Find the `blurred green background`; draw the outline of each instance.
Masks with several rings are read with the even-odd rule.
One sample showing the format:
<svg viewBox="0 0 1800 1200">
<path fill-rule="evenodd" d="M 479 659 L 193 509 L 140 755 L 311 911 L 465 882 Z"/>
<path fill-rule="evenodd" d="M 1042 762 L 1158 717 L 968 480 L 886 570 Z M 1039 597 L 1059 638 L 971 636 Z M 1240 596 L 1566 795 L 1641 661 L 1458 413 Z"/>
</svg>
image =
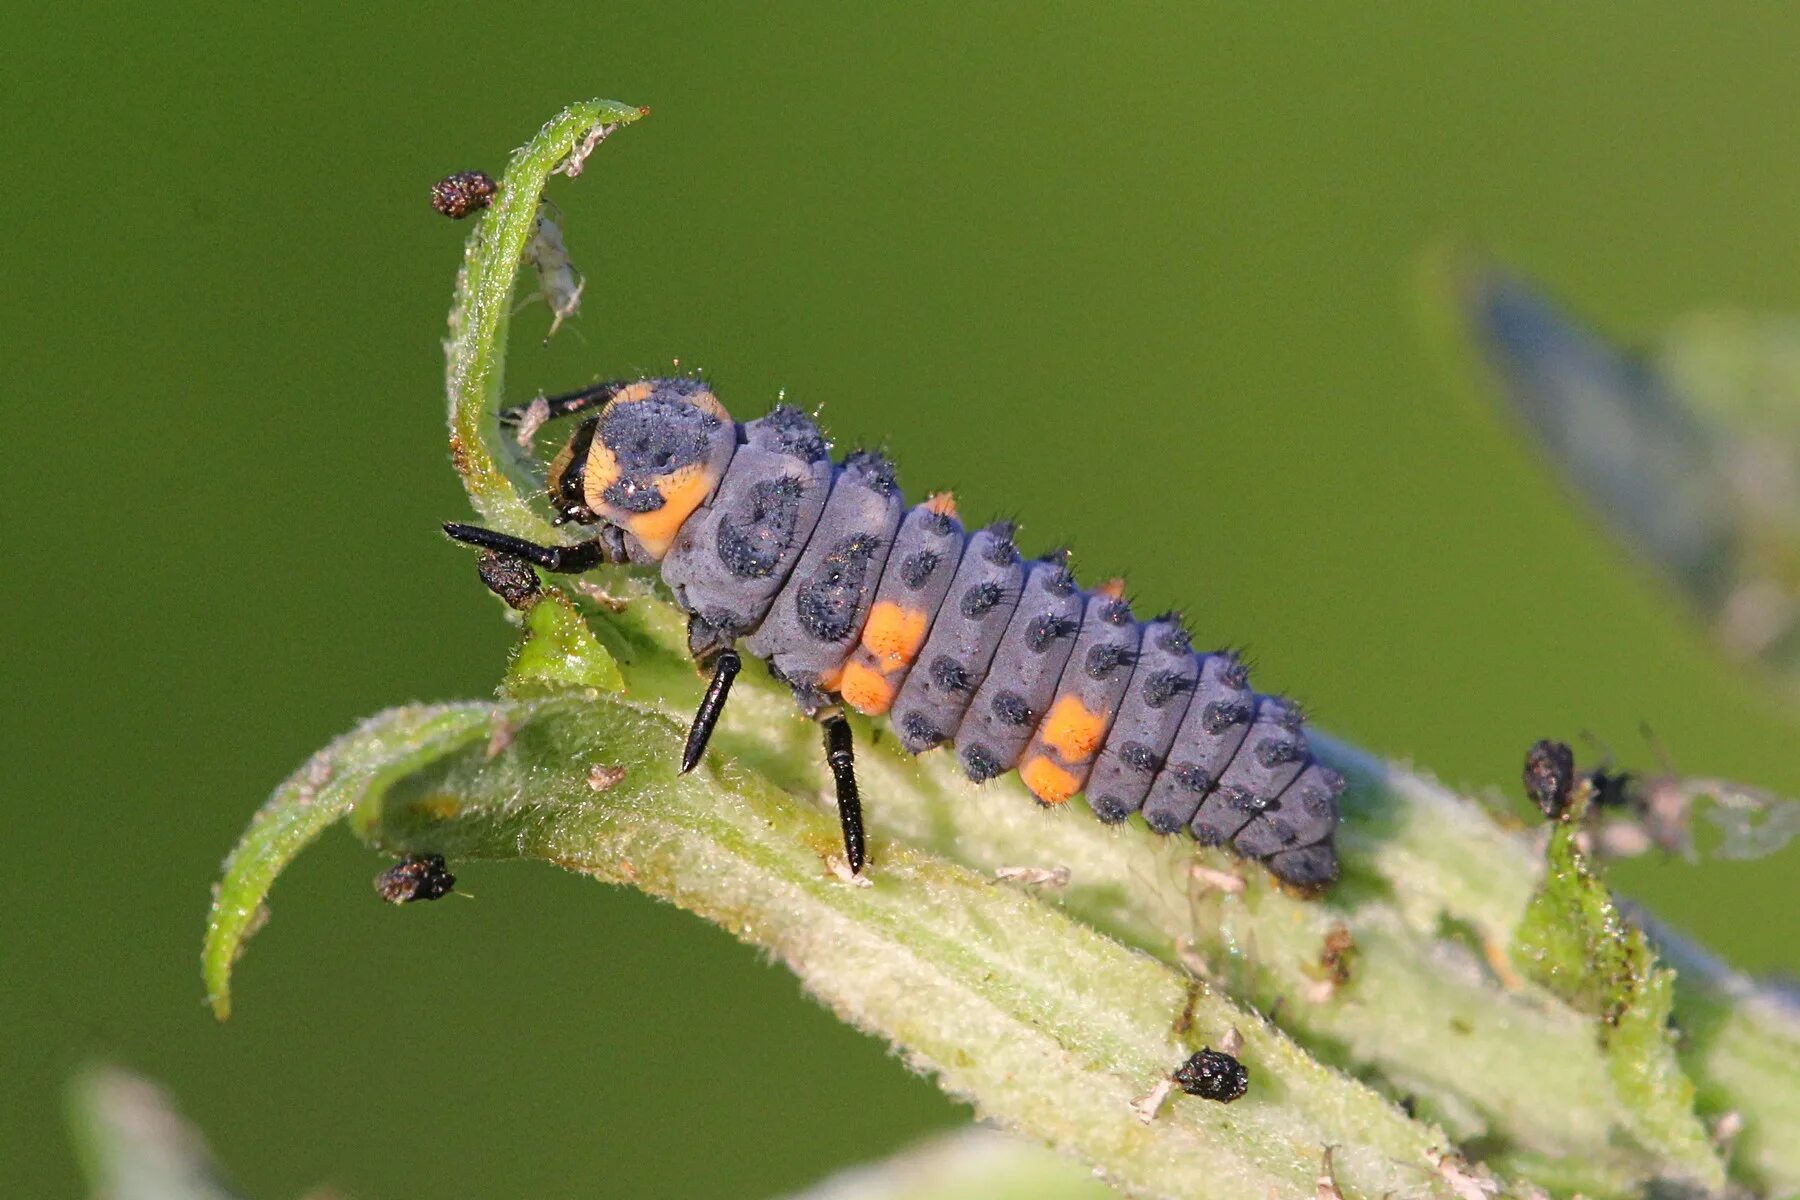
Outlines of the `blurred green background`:
<svg viewBox="0 0 1800 1200">
<path fill-rule="evenodd" d="M 4 910 L 0 925 L 0 1191 L 25 1197 L 80 1192 L 59 1111 L 62 1081 L 90 1056 L 111 1056 L 168 1083 L 252 1196 L 283 1198 L 324 1182 L 348 1196 L 766 1195 L 966 1118 L 954 1105 L 800 996 L 791 978 L 688 916 L 540 868 L 470 867 L 462 880 L 477 899 L 392 911 L 368 887 L 381 864 L 336 832 L 281 881 L 224 1028 L 202 1011 L 196 958 L 208 883 L 251 810 L 282 775 L 357 716 L 395 702 L 487 694 L 511 637 L 438 521 L 467 513 L 442 437 L 439 338 L 463 232 L 426 207 L 429 182 L 453 168 L 490 168 L 566 101 L 598 94 L 655 108 L 555 195 L 589 284 L 583 314 L 546 348 L 541 308 L 520 319 L 512 395 L 630 370 L 702 365 L 740 415 L 787 395 L 824 411 L 839 440 L 890 446 L 912 491 L 955 485 L 967 515 L 1021 514 L 1028 546 L 1070 539 L 1089 578 L 1127 568 L 1143 610 L 1183 601 L 1203 642 L 1247 643 L 1264 683 L 1302 695 L 1325 727 L 1469 785 L 1513 790 L 1529 742 L 1592 730 L 1641 765 L 1648 720 L 1681 767 L 1800 793 L 1794 712 L 1713 654 L 1677 604 L 1599 533 L 1503 422 L 1456 390 L 1427 347 L 1413 275 L 1420 249 L 1444 232 L 1474 237 L 1609 329 L 1629 334 L 1701 305 L 1800 310 L 1799 10 L 1757 6 L 1201 7 L 444 4 L 383 12 L 67 4 L 10 6 L 0 28 L 10 198 L 1 297 L 6 415 Z M 1637 861 L 1617 871 L 1624 887 L 1746 969 L 1796 969 L 1795 847 L 1751 865 Z"/>
</svg>

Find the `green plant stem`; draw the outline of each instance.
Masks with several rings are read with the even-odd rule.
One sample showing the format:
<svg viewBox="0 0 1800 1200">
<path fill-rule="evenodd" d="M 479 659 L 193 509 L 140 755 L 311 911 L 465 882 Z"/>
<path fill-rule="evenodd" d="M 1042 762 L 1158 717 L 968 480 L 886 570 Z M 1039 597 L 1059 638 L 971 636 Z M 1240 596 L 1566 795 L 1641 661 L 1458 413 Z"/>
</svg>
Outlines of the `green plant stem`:
<svg viewBox="0 0 1800 1200">
<path fill-rule="evenodd" d="M 1707 962 L 1682 962 L 1676 1017 L 1684 1032 L 1680 1059 L 1618 1061 L 1599 1019 L 1520 975 L 1508 948 L 1541 883 L 1542 863 L 1483 809 L 1418 775 L 1321 738 L 1322 752 L 1352 778 L 1340 843 L 1346 877 L 1324 899 L 1282 893 L 1259 870 L 1132 825 L 1104 828 L 1076 807 L 1044 813 L 1012 779 L 975 789 L 943 754 L 910 759 L 879 726 L 858 721 L 859 763 L 875 836 L 872 888 L 853 887 L 824 869 L 837 843 L 815 728 L 757 663 L 746 667 L 705 768 L 686 778 L 672 774 L 677 744 L 702 683 L 686 658 L 681 614 L 645 579 L 616 572 L 605 585 L 627 605 L 587 625 L 559 595 L 534 607 L 501 704 L 395 711 L 336 744 L 271 799 L 226 867 L 204 956 L 210 997 L 223 1016 L 230 968 L 276 871 L 301 845 L 346 811 L 360 834 L 384 850 L 541 859 L 665 897 L 774 952 L 843 1017 L 888 1039 L 981 1111 L 1083 1158 L 1132 1191 L 1150 1195 L 1304 1195 L 1326 1144 L 1336 1144 L 1346 1195 L 1466 1191 L 1475 1185 L 1426 1162 L 1455 1139 L 1524 1193 L 1532 1183 L 1598 1197 L 1631 1195 L 1655 1180 L 1714 1187 L 1723 1176 L 1699 1123 L 1735 1111 L 1746 1126 L 1730 1163 L 1735 1182 L 1775 1194 L 1800 1188 L 1800 1153 L 1790 1132 L 1800 1096 L 1800 1026 L 1777 1004 Z M 568 110 L 513 159 L 498 203 L 469 242 L 449 344 L 452 446 L 478 512 L 507 533 L 556 540 L 498 463 L 493 417 L 505 355 L 506 307 L 542 181 L 594 125 L 635 109 L 598 103 Z M 1200 1038 L 1241 1030 L 1254 1090 L 1230 1109 L 1184 1099 L 1146 1127 L 1127 1103 L 1175 1064 L 1185 1044 L 1171 1029 L 1197 975 L 1202 979 L 1192 1014 Z M 991 882 L 1000 866 L 1066 867 L 1066 889 L 1029 891 Z M 624 782 L 596 788 L 585 772 L 591 766 L 625 767 Z M 1326 945 L 1346 934 L 1349 951 L 1334 965 Z M 1699 1115 L 1686 1100 L 1684 1068 L 1699 1091 Z M 512 744 L 488 742 L 497 721 Z"/>
</svg>

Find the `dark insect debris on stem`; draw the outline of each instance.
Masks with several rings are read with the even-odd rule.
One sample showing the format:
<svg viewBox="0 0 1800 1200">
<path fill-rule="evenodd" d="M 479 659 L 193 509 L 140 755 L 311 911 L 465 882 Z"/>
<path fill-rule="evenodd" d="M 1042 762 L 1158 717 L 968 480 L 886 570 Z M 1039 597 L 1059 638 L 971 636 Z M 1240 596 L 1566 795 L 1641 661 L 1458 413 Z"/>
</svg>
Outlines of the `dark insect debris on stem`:
<svg viewBox="0 0 1800 1200">
<path fill-rule="evenodd" d="M 1541 739 L 1533 745 L 1528 753 L 1523 772 L 1524 787 L 1528 796 L 1548 819 L 1557 820 L 1567 811 L 1569 798 L 1575 779 L 1575 764 L 1572 750 L 1568 744 L 1548 739 Z"/>
<path fill-rule="evenodd" d="M 1209 1048 L 1204 1048 L 1190 1056 L 1171 1076 L 1185 1093 L 1224 1104 L 1228 1104 L 1242 1097 L 1248 1090 L 1249 1076 L 1247 1069 L 1234 1056 Z"/>
<path fill-rule="evenodd" d="M 435 211 L 449 218 L 459 220 L 488 207 L 497 191 L 497 183 L 484 172 L 476 170 L 455 173 L 437 181 L 431 189 L 431 204 Z"/>
<path fill-rule="evenodd" d="M 373 883 L 380 898 L 392 904 L 400 904 L 435 900 L 451 893 L 454 889 L 456 878 L 446 867 L 445 859 L 440 855 L 425 855 L 401 861 L 380 874 Z"/>
</svg>

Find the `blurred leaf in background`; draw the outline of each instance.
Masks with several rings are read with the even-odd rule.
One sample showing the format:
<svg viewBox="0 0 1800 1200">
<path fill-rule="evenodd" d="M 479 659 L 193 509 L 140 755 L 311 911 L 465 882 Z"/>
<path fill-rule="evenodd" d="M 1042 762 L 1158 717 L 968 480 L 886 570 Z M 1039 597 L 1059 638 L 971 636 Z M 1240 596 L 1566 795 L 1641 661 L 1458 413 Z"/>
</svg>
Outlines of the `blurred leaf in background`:
<svg viewBox="0 0 1800 1200">
<path fill-rule="evenodd" d="M 1627 347 L 1593 330 L 1520 275 L 1477 259 L 1446 257 L 1447 286 L 1471 344 L 1487 367 L 1495 395 L 1535 438 L 1554 467 L 1635 553 L 1684 594 L 1719 646 L 1734 658 L 1761 663 L 1800 697 L 1800 317 L 1761 317 L 1743 313 L 1697 313 L 1678 319 L 1643 349 Z"/>
</svg>

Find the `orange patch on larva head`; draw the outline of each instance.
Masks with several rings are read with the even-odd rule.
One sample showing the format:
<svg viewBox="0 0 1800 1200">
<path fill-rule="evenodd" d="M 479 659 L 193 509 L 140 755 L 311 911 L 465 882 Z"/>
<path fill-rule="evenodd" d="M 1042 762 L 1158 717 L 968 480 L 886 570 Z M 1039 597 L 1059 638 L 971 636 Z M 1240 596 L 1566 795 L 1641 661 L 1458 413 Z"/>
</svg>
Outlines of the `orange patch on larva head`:
<svg viewBox="0 0 1800 1200">
<path fill-rule="evenodd" d="M 1042 723 L 1038 735 L 1042 742 L 1054 750 L 1068 763 L 1089 762 L 1097 753 L 1105 737 L 1108 722 L 1106 714 L 1092 712 L 1074 696 L 1064 696 L 1053 707 Z"/>
<path fill-rule="evenodd" d="M 895 688 L 882 673 L 859 659 L 854 659 L 845 665 L 834 688 L 847 704 L 866 715 L 879 715 L 887 711 L 895 698 Z"/>
<path fill-rule="evenodd" d="M 953 493 L 946 491 L 930 495 L 924 503 L 924 507 L 929 511 L 938 515 L 953 518 L 959 517 Z"/>
<path fill-rule="evenodd" d="M 659 560 L 666 555 L 684 522 L 711 494 L 718 481 L 718 473 L 709 469 L 706 463 L 697 463 L 679 469 L 656 480 L 653 486 L 664 502 L 661 508 L 645 513 L 622 513 L 607 505 L 602 497 L 605 485 L 596 488 L 591 474 L 586 481 L 585 491 L 589 506 L 615 520 L 638 540 L 652 557 Z"/>
<path fill-rule="evenodd" d="M 884 600 L 874 606 L 862 633 L 861 642 L 885 670 L 892 670 L 906 666 L 913 662 L 924 643 L 928 629 L 928 617 L 924 611 L 906 607 L 893 601 Z"/>
<path fill-rule="evenodd" d="M 1104 581 L 1093 589 L 1098 594 L 1116 599 L 1124 597 L 1126 587 L 1125 579 L 1119 577 L 1115 577 Z"/>
<path fill-rule="evenodd" d="M 1046 755 L 1034 754 L 1027 759 L 1019 769 L 1021 779 L 1040 801 L 1048 805 L 1059 805 L 1070 799 L 1080 789 L 1080 782 L 1073 773 L 1053 762 Z"/>
</svg>

